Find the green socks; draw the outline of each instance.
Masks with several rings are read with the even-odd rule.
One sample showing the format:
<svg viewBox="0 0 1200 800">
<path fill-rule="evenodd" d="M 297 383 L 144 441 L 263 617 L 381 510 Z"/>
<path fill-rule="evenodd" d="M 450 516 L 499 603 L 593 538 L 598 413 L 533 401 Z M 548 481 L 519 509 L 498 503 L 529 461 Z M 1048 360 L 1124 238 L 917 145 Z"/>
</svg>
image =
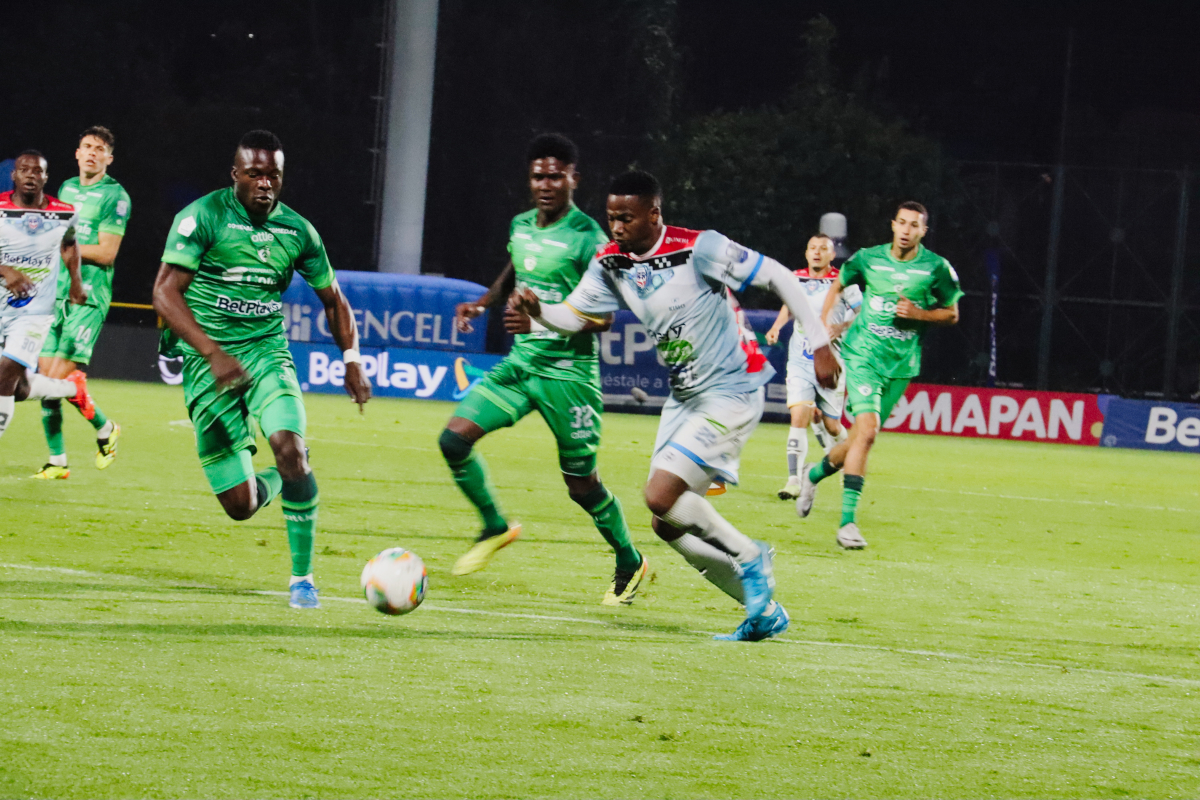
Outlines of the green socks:
<svg viewBox="0 0 1200 800">
<path fill-rule="evenodd" d="M 281 482 L 282 509 L 286 524 L 292 559 L 292 576 L 311 575 L 314 550 L 314 540 L 319 500 L 317 484 L 311 471 L 301 479 L 293 482 Z M 263 476 L 272 470 L 267 470 L 256 476 L 256 480 L 261 480 L 264 484 Z"/>
<path fill-rule="evenodd" d="M 467 498 L 477 509 L 484 525 L 483 538 L 503 533 L 508 530 L 508 524 L 500 512 L 483 457 L 474 451 L 472 443 L 448 429 L 443 431 L 439 439 L 439 445 L 457 485 Z"/>
<path fill-rule="evenodd" d="M 47 443 L 52 456 L 61 456 L 65 454 L 64 438 L 62 433 L 63 417 L 60 399 L 43 399 L 41 403 L 42 407 L 42 420 Z"/>
<path fill-rule="evenodd" d="M 257 510 L 267 506 L 282 490 L 283 482 L 276 467 L 271 467 L 255 475 L 258 502 Z"/>
<path fill-rule="evenodd" d="M 98 406 L 94 406 L 94 416 L 89 421 L 95 430 L 99 430 L 107 424 L 108 420 L 106 416 Z"/>
<path fill-rule="evenodd" d="M 620 500 L 604 486 L 600 485 L 583 496 L 573 498 L 592 518 L 595 526 L 605 540 L 613 549 L 616 555 L 617 569 L 624 572 L 634 572 L 641 565 L 642 557 L 632 543 Z"/>
<path fill-rule="evenodd" d="M 828 456 L 825 456 L 821 461 L 813 465 L 809 472 L 809 478 L 812 483 L 816 484 L 839 471 L 839 468 L 833 467 L 830 463 Z"/>
<path fill-rule="evenodd" d="M 843 479 L 842 508 L 841 527 L 855 522 L 856 509 L 861 496 L 865 478 L 861 476 L 846 474 Z"/>
</svg>

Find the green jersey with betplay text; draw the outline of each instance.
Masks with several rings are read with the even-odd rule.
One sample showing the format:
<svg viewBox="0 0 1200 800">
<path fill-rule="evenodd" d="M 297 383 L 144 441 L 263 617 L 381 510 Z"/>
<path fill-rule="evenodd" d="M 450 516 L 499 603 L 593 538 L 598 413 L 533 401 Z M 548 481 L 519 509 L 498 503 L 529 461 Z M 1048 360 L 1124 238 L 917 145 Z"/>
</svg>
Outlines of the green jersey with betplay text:
<svg viewBox="0 0 1200 800">
<path fill-rule="evenodd" d="M 323 289 L 333 284 L 335 276 L 320 237 L 308 221 L 280 202 L 265 220 L 253 221 L 230 187 L 206 195 L 183 209 L 174 219 L 161 261 L 196 273 L 184 297 L 200 326 L 211 338 L 220 343 L 238 343 L 270 336 L 284 336 L 281 296 L 297 270 L 313 289 Z M 192 349 L 183 343 L 185 353 Z"/>
<path fill-rule="evenodd" d="M 902 296 L 925 310 L 952 306 L 963 295 L 956 273 L 947 260 L 919 245 L 915 258 L 901 262 L 893 257 L 890 243 L 860 250 L 840 268 L 840 280 L 844 286 L 858 285 L 864 294 L 858 315 L 845 335 L 842 354 L 850 370 L 851 361 L 870 362 L 877 374 L 897 379 L 912 378 L 920 373 L 921 342 L 929 323 L 895 318 L 896 305 Z"/>
<path fill-rule="evenodd" d="M 131 209 L 130 197 L 120 184 L 107 174 L 98 181 L 87 186 L 82 186 L 78 177 L 69 178 L 59 189 L 58 199 L 75 207 L 77 214 L 76 238 L 80 245 L 97 245 L 101 232 L 124 236 Z M 85 262 L 81 263 L 82 282 L 88 295 L 86 305 L 99 308 L 106 314 L 112 298 L 112 280 L 115 263 L 106 267 Z M 59 274 L 57 292 L 58 300 L 62 301 L 69 295 L 70 275 L 64 268 Z"/>
<path fill-rule="evenodd" d="M 543 229 L 536 225 L 537 209 L 530 210 L 515 217 L 512 221 L 508 248 L 518 288 L 530 288 L 542 302 L 555 304 L 563 302 L 579 282 L 599 247 L 609 241 L 599 224 L 572 204 L 562 218 Z M 599 373 L 597 337 L 592 332 L 565 336 L 542 328 L 534 322 L 535 331 L 517 335 L 508 359 L 537 375 L 562 380 L 599 382 Z"/>
</svg>

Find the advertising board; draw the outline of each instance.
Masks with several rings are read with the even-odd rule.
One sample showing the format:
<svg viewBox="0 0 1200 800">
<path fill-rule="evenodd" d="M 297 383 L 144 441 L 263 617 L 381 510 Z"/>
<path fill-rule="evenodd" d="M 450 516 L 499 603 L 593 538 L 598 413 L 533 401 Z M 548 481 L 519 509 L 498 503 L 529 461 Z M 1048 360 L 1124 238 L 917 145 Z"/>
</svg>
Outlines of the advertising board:
<svg viewBox="0 0 1200 800">
<path fill-rule="evenodd" d="M 1107 447 L 1116 447 L 1200 453 L 1200 405 L 1141 400 L 1132 400 L 1113 397 L 1107 399 L 1101 445 Z"/>
</svg>

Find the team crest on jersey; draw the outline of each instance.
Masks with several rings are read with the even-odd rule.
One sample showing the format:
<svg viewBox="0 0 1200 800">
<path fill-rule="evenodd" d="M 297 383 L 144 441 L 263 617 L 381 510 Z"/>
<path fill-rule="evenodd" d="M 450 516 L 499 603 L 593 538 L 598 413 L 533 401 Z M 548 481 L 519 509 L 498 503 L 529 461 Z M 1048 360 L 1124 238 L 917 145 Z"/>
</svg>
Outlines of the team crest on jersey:
<svg viewBox="0 0 1200 800">
<path fill-rule="evenodd" d="M 654 270 L 650 264 L 636 264 L 626 274 L 633 284 L 637 295 L 643 299 L 651 295 L 671 278 L 674 273 Z"/>
<path fill-rule="evenodd" d="M 270 252 L 270 245 L 261 247 L 257 250 L 257 254 L 261 261 L 265 263 L 269 262 Z"/>
<path fill-rule="evenodd" d="M 22 224 L 27 234 L 35 235 L 48 227 L 46 219 L 41 214 L 30 212 L 22 216 Z"/>
</svg>

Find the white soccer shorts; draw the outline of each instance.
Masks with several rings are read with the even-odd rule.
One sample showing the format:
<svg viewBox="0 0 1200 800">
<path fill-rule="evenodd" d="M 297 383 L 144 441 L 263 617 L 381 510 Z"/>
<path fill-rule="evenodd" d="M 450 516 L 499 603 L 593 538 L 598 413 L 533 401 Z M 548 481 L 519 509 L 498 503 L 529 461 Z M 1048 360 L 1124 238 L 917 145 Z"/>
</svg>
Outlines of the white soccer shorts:
<svg viewBox="0 0 1200 800">
<path fill-rule="evenodd" d="M 741 451 L 759 422 L 764 407 L 764 390 L 760 388 L 745 394 L 701 394 L 681 402 L 671 396 L 663 406 L 650 471 L 661 469 L 681 477 L 692 490 L 703 494 L 714 478 L 737 485 Z"/>
<path fill-rule="evenodd" d="M 812 358 L 789 359 L 787 364 L 786 389 L 786 401 L 788 408 L 804 403 L 815 404 L 822 413 L 835 419 L 841 419 L 843 412 L 845 396 L 845 369 L 843 365 L 839 375 L 838 383 L 835 389 L 826 389 L 817 382 Z"/>
<path fill-rule="evenodd" d="M 6 357 L 29 369 L 36 371 L 39 357 L 47 334 L 54 320 L 54 315 L 0 314 L 0 356 Z"/>
</svg>

